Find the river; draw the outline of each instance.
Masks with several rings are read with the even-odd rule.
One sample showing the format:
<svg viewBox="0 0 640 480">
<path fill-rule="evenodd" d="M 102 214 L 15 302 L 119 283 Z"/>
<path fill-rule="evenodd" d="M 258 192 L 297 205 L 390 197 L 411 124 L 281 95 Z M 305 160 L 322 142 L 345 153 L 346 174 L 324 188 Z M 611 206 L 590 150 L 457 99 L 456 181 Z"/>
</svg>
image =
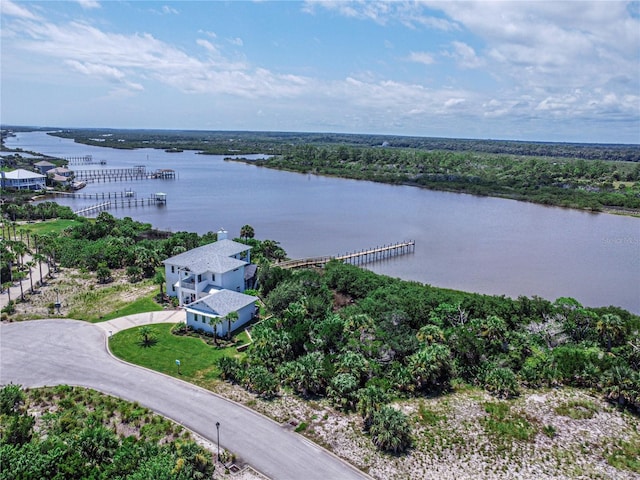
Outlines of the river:
<svg viewBox="0 0 640 480">
<path fill-rule="evenodd" d="M 167 205 L 111 210 L 112 214 L 150 223 L 160 229 L 206 233 L 223 227 L 236 237 L 244 224 L 252 224 L 259 239 L 268 238 L 278 240 L 291 258 L 339 254 L 406 240 L 416 240 L 416 253 L 368 265 L 375 272 L 437 286 L 467 291 L 510 296 L 538 296 L 553 300 L 561 296 L 572 297 L 587 306 L 618 306 L 640 314 L 640 221 L 636 218 L 543 206 L 510 200 L 425 190 L 417 188 L 275 171 L 241 163 L 224 161 L 222 156 L 200 155 L 192 151 L 169 153 L 155 149 L 122 150 L 84 145 L 38 132 L 26 132 L 7 139 L 6 146 L 62 157 L 90 155 L 97 160 L 106 160 L 107 165 L 75 168 L 114 168 L 144 165 L 149 169 L 171 168 L 177 172 L 177 179 L 89 184 L 82 192 L 121 192 L 130 187 L 140 199 L 158 192 L 167 193 Z M 68 199 L 59 201 L 77 209 L 97 201 Z"/>
</svg>

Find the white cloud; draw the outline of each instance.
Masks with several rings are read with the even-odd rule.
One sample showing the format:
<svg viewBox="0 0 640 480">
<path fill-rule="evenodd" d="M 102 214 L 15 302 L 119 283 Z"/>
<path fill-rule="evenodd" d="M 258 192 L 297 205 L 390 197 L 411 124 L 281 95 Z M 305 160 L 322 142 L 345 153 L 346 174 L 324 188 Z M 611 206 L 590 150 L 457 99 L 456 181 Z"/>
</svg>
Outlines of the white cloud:
<svg viewBox="0 0 640 480">
<path fill-rule="evenodd" d="M 242 38 L 238 37 L 234 37 L 236 38 L 232 38 L 228 39 L 228 42 L 233 45 L 238 46 L 243 46 L 243 42 Z"/>
<path fill-rule="evenodd" d="M 453 41 L 451 44 L 453 48 L 453 52 L 445 52 L 444 56 L 449 56 L 455 59 L 461 68 L 470 69 L 477 68 L 485 65 L 485 61 L 478 57 L 474 49 L 466 43 L 458 41 Z"/>
<path fill-rule="evenodd" d="M 82 8 L 87 10 L 101 8 L 101 7 L 100 3 L 96 0 L 76 0 L 80 5 Z"/>
<path fill-rule="evenodd" d="M 179 11 L 174 8 L 167 5 L 164 5 L 161 10 L 163 14 L 168 15 L 168 14 L 172 14 L 176 15 L 179 14 Z"/>
<path fill-rule="evenodd" d="M 199 45 L 204 48 L 211 54 L 219 55 L 219 51 L 217 47 L 207 40 L 201 39 L 199 39 L 195 42 Z"/>
<path fill-rule="evenodd" d="M 406 60 L 413 62 L 428 65 L 435 63 L 433 56 L 429 53 L 425 52 L 411 52 Z"/>
<path fill-rule="evenodd" d="M 217 38 L 217 34 L 216 33 L 212 31 L 198 30 L 198 33 L 203 34 L 209 37 L 214 39 Z"/>
<path fill-rule="evenodd" d="M 10 0 L 3 0 L 0 4 L 0 10 L 3 16 L 7 16 L 31 20 L 37 20 L 38 16 L 34 14 L 29 10 L 17 4 Z"/>
<path fill-rule="evenodd" d="M 369 20 L 384 25 L 391 23 L 398 23 L 411 28 L 425 27 L 445 31 L 457 30 L 458 26 L 453 22 L 443 18 L 427 14 L 421 2 L 409 1 L 339 0 L 308 0 L 304 2 L 303 11 L 310 14 L 315 14 L 316 10 L 321 8 L 326 10 L 335 12 L 345 17 L 363 20 Z"/>
<path fill-rule="evenodd" d="M 74 60 L 69 60 L 65 63 L 77 71 L 86 75 L 97 76 L 105 79 L 109 79 L 119 81 L 123 80 L 125 78 L 125 74 L 121 70 L 107 65 L 85 62 L 81 62 Z"/>
</svg>

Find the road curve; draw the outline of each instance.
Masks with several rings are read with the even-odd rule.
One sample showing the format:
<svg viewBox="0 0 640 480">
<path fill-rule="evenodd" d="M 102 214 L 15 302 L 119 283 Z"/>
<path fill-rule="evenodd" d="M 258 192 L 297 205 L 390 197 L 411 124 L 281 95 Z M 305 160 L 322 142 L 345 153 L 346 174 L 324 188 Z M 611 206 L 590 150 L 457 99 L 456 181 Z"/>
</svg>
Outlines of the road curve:
<svg viewBox="0 0 640 480">
<path fill-rule="evenodd" d="M 250 463 L 256 470 L 273 479 L 357 479 L 370 478 L 303 437 L 250 410 L 188 383 L 119 361 L 110 355 L 106 348 L 106 332 L 96 325 L 72 320 L 40 320 L 0 325 L 0 384 L 16 383 L 28 387 L 65 384 L 89 387 L 131 401 L 135 401 L 187 427 L 216 444 L 216 422 L 220 422 L 220 445 L 237 454 L 239 459 Z"/>
</svg>

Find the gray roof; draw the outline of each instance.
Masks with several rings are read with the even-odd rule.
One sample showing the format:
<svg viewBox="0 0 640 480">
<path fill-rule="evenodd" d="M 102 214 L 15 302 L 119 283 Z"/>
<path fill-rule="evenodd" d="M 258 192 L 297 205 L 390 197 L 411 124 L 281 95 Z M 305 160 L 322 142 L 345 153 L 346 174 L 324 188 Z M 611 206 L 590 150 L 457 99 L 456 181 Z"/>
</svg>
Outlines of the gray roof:
<svg viewBox="0 0 640 480">
<path fill-rule="evenodd" d="M 245 280 L 248 280 L 252 278 L 256 275 L 257 269 L 257 265 L 253 264 L 249 264 L 251 265 L 247 265 L 244 272 L 244 276 Z"/>
<path fill-rule="evenodd" d="M 251 296 L 230 290 L 225 289 L 207 296 L 187 306 L 187 310 L 198 311 L 198 313 L 218 316 L 223 317 L 232 312 L 237 311 L 257 301 L 257 297 Z"/>
<path fill-rule="evenodd" d="M 33 165 L 40 167 L 49 167 L 47 166 L 55 167 L 55 164 L 52 163 L 44 160 L 37 162 Z"/>
<path fill-rule="evenodd" d="M 163 263 L 178 266 L 181 268 L 186 268 L 195 273 L 201 273 L 209 271 L 216 273 L 223 273 L 247 265 L 247 262 L 229 257 L 250 250 L 250 246 L 226 239 L 215 242 L 199 247 L 166 259 Z"/>
</svg>

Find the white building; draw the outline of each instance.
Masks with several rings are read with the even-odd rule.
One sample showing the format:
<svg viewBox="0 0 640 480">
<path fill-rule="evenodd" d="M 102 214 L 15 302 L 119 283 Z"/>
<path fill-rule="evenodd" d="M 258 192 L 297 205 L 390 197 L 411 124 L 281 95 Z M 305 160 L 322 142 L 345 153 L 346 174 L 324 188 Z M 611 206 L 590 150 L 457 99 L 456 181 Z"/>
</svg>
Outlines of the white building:
<svg viewBox="0 0 640 480">
<path fill-rule="evenodd" d="M 23 169 L 16 169 L 16 170 L 5 172 L 0 170 L 0 182 L 1 188 L 6 189 L 29 190 L 44 190 L 46 183 L 46 176 Z"/>
<path fill-rule="evenodd" d="M 238 312 L 238 319 L 231 324 L 232 331 L 245 324 L 253 318 L 257 298 L 243 293 L 245 289 L 245 268 L 250 266 L 250 246 L 229 240 L 225 231 L 221 230 L 218 234 L 218 241 L 179 254 L 164 261 L 167 294 L 178 298 L 180 306 L 184 306 L 187 316 L 187 324 L 196 329 L 216 332 L 220 337 L 228 332 L 228 323 L 224 318 L 231 312 Z"/>
</svg>

